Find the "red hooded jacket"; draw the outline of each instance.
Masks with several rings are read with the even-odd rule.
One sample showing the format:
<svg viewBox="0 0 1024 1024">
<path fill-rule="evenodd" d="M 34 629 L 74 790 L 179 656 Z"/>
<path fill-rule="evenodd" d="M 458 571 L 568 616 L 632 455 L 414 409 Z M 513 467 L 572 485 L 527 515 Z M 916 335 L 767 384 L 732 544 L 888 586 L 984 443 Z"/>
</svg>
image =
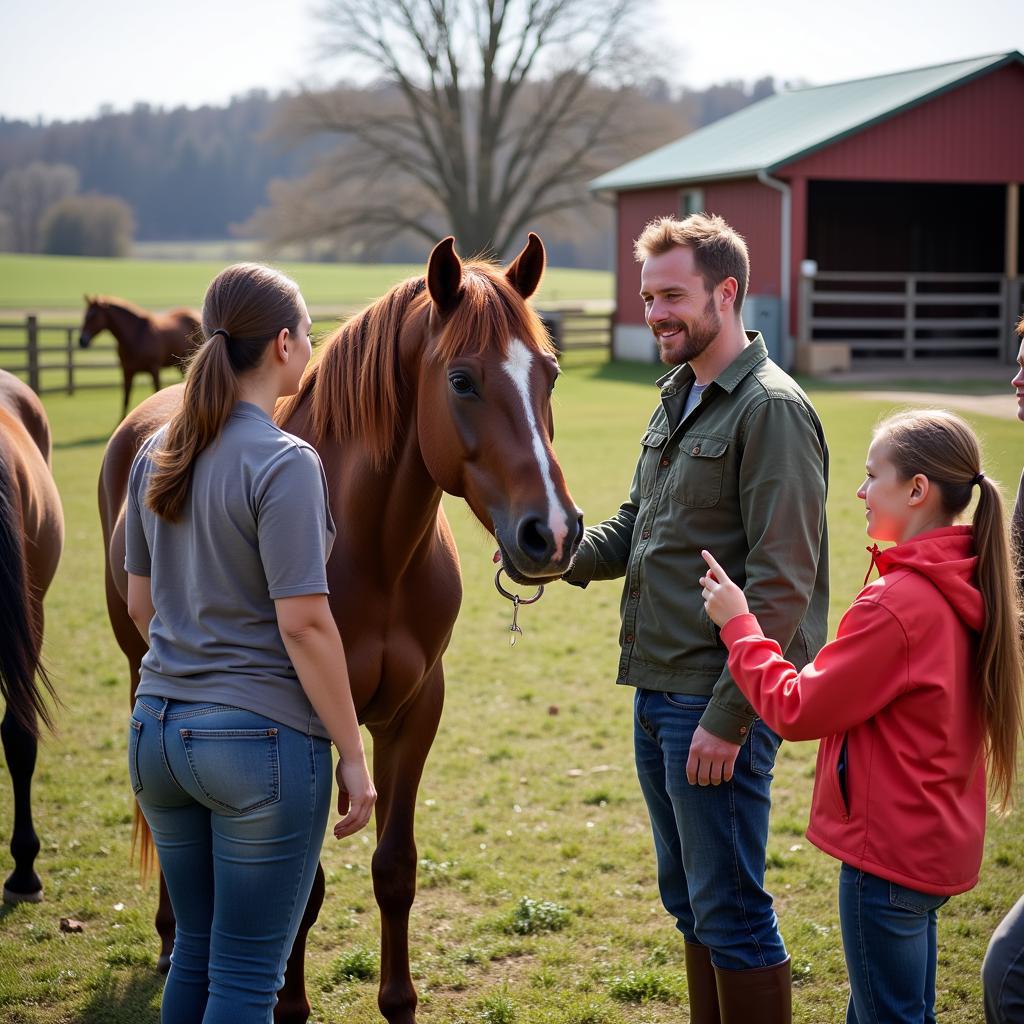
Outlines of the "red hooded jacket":
<svg viewBox="0 0 1024 1024">
<path fill-rule="evenodd" d="M 766 723 L 787 740 L 823 738 L 819 748 L 807 839 L 825 852 L 855 867 L 922 892 L 951 896 L 975 886 L 982 858 L 986 807 L 984 739 L 975 662 L 984 613 L 982 596 L 975 583 L 976 558 L 971 527 L 957 526 L 926 532 L 873 556 L 881 577 L 865 586 L 842 619 L 836 636 L 801 673 L 783 659 L 779 646 L 763 634 L 754 615 L 739 615 L 728 621 L 720 634 L 729 651 L 729 668 L 737 684 Z M 838 770 L 845 743 L 845 773 Z"/>
</svg>

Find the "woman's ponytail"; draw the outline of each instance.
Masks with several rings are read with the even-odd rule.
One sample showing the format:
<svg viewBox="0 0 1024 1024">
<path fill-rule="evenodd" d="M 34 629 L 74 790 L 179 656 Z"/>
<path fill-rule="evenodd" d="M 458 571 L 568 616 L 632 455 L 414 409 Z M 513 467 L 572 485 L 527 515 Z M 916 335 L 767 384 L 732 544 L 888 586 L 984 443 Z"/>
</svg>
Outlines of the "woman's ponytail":
<svg viewBox="0 0 1024 1024">
<path fill-rule="evenodd" d="M 162 518 L 175 523 L 181 518 L 191 482 L 195 459 L 218 437 L 239 397 L 239 378 L 259 365 L 271 341 L 284 327 L 295 332 L 302 315 L 301 294 L 293 280 L 271 268 L 250 262 L 228 267 L 217 276 L 206 291 L 202 320 L 206 340 L 196 351 L 187 369 L 182 407 L 169 422 L 163 443 L 149 453 L 154 469 L 147 486 L 146 505 Z"/>
<path fill-rule="evenodd" d="M 227 349 L 228 341 L 219 332 L 204 343 L 196 352 L 189 365 L 186 377 L 182 407 L 169 423 L 164 443 L 150 453 L 154 469 L 147 486 L 146 504 L 156 514 L 171 522 L 179 521 L 189 488 L 195 459 L 217 436 L 227 420 L 237 400 L 238 380 Z"/>
</svg>

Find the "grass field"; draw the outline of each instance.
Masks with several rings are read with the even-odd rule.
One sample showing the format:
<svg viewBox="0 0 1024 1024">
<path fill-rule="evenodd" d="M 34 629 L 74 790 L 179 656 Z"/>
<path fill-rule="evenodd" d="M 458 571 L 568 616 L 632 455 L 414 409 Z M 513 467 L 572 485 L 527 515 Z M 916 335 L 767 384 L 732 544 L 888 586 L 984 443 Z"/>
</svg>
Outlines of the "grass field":
<svg viewBox="0 0 1024 1024">
<path fill-rule="evenodd" d="M 619 584 L 598 584 L 584 592 L 557 585 L 519 616 L 525 635 L 513 651 L 508 646 L 509 605 L 493 592 L 490 541 L 457 500 L 447 502 L 461 551 L 466 597 L 447 660 L 448 703 L 418 798 L 419 890 L 412 917 L 412 957 L 424 1024 L 666 1024 L 687 1020 L 681 941 L 658 902 L 650 829 L 631 763 L 630 691 L 614 685 Z M 48 399 L 56 439 L 55 470 L 65 503 L 68 545 L 47 606 L 47 658 L 64 700 L 59 735 L 41 746 L 35 791 L 45 903 L 0 909 L 0 1019 L 8 1023 L 156 1024 L 161 982 L 155 971 L 155 885 L 142 885 L 128 859 L 132 801 L 125 768 L 128 673 L 107 624 L 102 593 L 102 549 L 94 483 L 116 399 L 111 391 Z M 835 903 L 836 864 L 803 839 L 813 774 L 814 744 L 784 744 L 777 767 L 767 875 L 796 971 L 795 1020 L 806 1024 L 842 1021 L 847 991 Z M 561 378 L 556 392 L 557 448 L 575 497 L 592 523 L 615 510 L 625 491 L 655 392 L 649 385 L 657 369 L 579 362 Z M 311 939 L 306 973 L 316 1021 L 376 1023 L 377 916 L 369 872 L 371 837 L 362 835 L 339 844 L 329 836 L 323 850 L 329 890 Z M 938 1016 L 946 1024 L 975 1024 L 982 1019 L 978 973 L 988 936 L 1024 886 L 1024 833 L 1013 815 L 990 823 L 982 881 L 974 891 L 956 898 L 940 913 Z M 866 439 L 884 404 L 820 391 L 815 396 L 831 442 L 832 626 L 860 584 L 866 561 L 861 504 L 852 496 L 861 476 Z M 1009 484 L 1019 474 L 1022 430 L 1019 423 L 975 419 L 987 442 L 986 471 Z M 0 773 L 0 822 L 9 829 L 12 797 Z M 553 903 L 566 912 L 519 912 L 522 898 Z M 61 916 L 84 921 L 84 934 L 60 933 Z"/>
<path fill-rule="evenodd" d="M 83 309 L 82 293 L 117 295 L 148 309 L 165 309 L 180 305 L 200 307 L 208 283 L 229 261 L 186 261 L 37 256 L 0 254 L 0 320 L 6 312 L 66 311 L 78 315 Z M 425 272 L 423 264 L 337 264 L 284 262 L 278 265 L 298 282 L 309 305 L 333 312 L 358 308 L 387 291 L 396 281 Z M 608 272 L 552 268 L 545 275 L 538 303 L 602 299 L 612 299 L 612 275 Z"/>
</svg>

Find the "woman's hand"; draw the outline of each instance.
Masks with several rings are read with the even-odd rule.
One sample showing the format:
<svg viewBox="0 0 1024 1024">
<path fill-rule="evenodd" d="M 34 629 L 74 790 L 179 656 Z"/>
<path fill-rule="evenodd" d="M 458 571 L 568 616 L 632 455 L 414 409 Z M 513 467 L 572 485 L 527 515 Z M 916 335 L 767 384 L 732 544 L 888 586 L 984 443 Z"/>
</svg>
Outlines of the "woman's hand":
<svg viewBox="0 0 1024 1024">
<path fill-rule="evenodd" d="M 376 801 L 377 795 L 364 756 L 355 760 L 347 761 L 339 759 L 336 769 L 336 778 L 339 786 L 338 803 L 338 812 L 345 817 L 334 826 L 334 836 L 340 839 L 356 833 L 367 824 Z"/>
<path fill-rule="evenodd" d="M 733 617 L 748 613 L 749 609 L 744 593 L 729 577 L 725 571 L 707 550 L 702 550 L 702 555 L 710 570 L 700 578 L 705 609 L 712 620 L 721 628 Z"/>
</svg>

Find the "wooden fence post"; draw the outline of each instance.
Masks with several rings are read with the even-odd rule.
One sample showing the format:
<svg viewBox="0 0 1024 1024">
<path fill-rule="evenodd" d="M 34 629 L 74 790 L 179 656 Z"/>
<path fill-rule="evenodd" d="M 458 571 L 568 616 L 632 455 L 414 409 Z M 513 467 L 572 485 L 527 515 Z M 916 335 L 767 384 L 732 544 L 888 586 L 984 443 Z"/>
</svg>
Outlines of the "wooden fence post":
<svg viewBox="0 0 1024 1024">
<path fill-rule="evenodd" d="M 28 383 L 33 391 L 39 394 L 40 386 L 38 340 L 38 320 L 36 315 L 29 315 L 26 320 L 27 342 L 27 361 Z"/>
<path fill-rule="evenodd" d="M 66 328 L 66 395 L 74 395 L 74 367 L 73 363 L 74 347 L 74 340 L 75 328 Z"/>
</svg>

